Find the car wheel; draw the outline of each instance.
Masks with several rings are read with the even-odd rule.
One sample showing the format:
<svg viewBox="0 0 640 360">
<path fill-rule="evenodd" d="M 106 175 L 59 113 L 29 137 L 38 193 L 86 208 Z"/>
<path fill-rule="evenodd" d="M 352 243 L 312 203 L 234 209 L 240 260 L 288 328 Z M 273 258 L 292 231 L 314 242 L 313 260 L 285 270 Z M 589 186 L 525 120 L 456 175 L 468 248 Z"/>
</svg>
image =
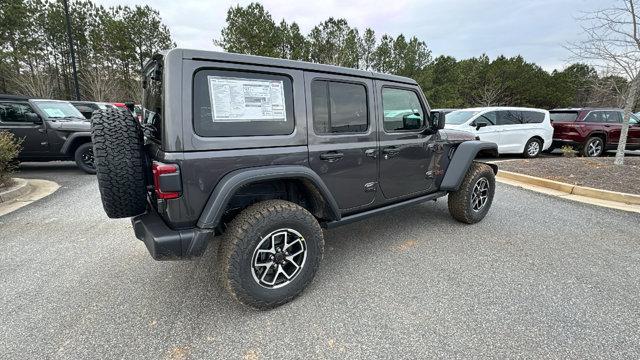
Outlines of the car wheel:
<svg viewBox="0 0 640 360">
<path fill-rule="evenodd" d="M 324 243 L 322 230 L 314 216 L 301 206 L 282 200 L 268 200 L 250 206 L 233 219 L 227 228 L 221 244 L 220 261 L 223 282 L 233 297 L 243 304 L 259 309 L 267 309 L 277 307 L 290 301 L 300 294 L 310 283 L 316 274 L 322 256 Z"/>
<path fill-rule="evenodd" d="M 96 170 L 94 162 L 94 157 L 93 146 L 91 142 L 80 145 L 77 149 L 74 154 L 74 159 L 78 167 L 85 172 L 91 174 L 96 174 Z"/>
<path fill-rule="evenodd" d="M 533 138 L 526 143 L 524 152 L 523 154 L 525 158 L 534 158 L 539 156 L 543 148 L 542 143 L 540 140 Z"/>
<path fill-rule="evenodd" d="M 597 157 L 601 156 L 604 152 L 604 141 L 599 137 L 590 137 L 584 145 L 581 152 L 583 156 L 588 157 Z"/>
<path fill-rule="evenodd" d="M 495 175 L 491 167 L 485 164 L 473 162 L 458 190 L 448 195 L 448 205 L 449 211 L 453 218 L 463 223 L 472 224 L 481 221 L 487 214 L 491 206 L 495 191 Z"/>
</svg>

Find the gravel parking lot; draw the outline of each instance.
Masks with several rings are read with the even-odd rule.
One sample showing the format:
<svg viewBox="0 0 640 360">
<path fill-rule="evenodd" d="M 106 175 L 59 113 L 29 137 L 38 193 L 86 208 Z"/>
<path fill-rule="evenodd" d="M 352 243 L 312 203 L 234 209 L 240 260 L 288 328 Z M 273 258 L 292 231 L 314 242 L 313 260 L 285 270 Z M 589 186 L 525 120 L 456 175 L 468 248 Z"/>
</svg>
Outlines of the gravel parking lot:
<svg viewBox="0 0 640 360">
<path fill-rule="evenodd" d="M 294 302 L 268 312 L 252 311 L 233 302 L 219 287 L 215 267 L 215 241 L 203 258 L 188 262 L 153 262 L 142 243 L 134 238 L 129 220 L 109 220 L 102 210 L 95 177 L 84 174 L 71 163 L 24 164 L 19 176 L 55 180 L 63 187 L 48 198 L 0 218 L 0 310 L 0 359 L 50 358 L 246 358 L 439 358 L 443 357 L 554 358 L 640 358 L 640 216 L 553 198 L 499 184 L 492 210 L 484 221 L 471 227 L 454 222 L 447 212 L 446 200 L 426 204 L 325 232 L 327 251 L 316 280 L 304 294 Z"/>
</svg>

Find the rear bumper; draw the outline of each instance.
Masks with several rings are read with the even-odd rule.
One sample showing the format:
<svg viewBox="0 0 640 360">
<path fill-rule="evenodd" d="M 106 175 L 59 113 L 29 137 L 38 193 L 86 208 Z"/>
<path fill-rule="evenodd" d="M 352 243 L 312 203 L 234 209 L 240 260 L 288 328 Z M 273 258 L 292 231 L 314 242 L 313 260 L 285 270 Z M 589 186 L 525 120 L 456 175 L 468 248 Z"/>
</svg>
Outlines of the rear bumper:
<svg viewBox="0 0 640 360">
<path fill-rule="evenodd" d="M 552 146 L 554 148 L 561 148 L 566 145 L 574 147 L 578 147 L 580 144 L 579 142 L 568 140 L 557 139 L 553 139 Z"/>
<path fill-rule="evenodd" d="M 178 230 L 174 230 L 168 227 L 159 215 L 154 209 L 149 209 L 146 213 L 136 216 L 131 219 L 135 234 L 138 239 L 144 242 L 151 256 L 156 260 L 175 260 L 188 259 L 202 255 L 206 249 L 209 240 L 213 235 L 213 230 L 196 228 Z"/>
</svg>

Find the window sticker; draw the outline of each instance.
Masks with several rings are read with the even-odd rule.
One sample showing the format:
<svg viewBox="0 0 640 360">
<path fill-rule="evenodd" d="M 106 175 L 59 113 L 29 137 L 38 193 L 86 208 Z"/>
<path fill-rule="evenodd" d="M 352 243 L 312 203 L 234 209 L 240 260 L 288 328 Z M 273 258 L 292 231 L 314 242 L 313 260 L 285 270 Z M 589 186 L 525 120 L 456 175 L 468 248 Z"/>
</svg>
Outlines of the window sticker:
<svg viewBox="0 0 640 360">
<path fill-rule="evenodd" d="M 212 115 L 213 122 L 275 121 L 286 121 L 284 86 L 284 80 L 274 80 L 208 76 Z"/>
<path fill-rule="evenodd" d="M 48 117 L 54 118 L 58 118 L 65 117 L 65 115 L 63 111 L 59 109 L 55 108 L 43 108 L 42 110 L 46 113 Z"/>
</svg>

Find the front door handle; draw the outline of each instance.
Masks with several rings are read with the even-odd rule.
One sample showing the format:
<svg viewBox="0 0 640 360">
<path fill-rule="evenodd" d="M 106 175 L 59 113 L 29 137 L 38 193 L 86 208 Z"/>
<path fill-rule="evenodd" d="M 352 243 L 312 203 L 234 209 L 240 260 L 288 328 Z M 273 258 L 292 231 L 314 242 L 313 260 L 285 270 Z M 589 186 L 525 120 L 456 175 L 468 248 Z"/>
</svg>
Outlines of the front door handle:
<svg viewBox="0 0 640 360">
<path fill-rule="evenodd" d="M 389 147 L 383 148 L 382 153 L 384 154 L 384 158 L 387 159 L 388 159 L 395 156 L 400 152 L 400 148 L 396 146 L 391 146 Z"/>
<path fill-rule="evenodd" d="M 38 132 L 43 133 L 47 132 L 46 131 L 46 129 L 44 128 L 38 128 Z"/>
<path fill-rule="evenodd" d="M 329 152 L 320 154 L 320 159 L 324 161 L 333 162 L 337 161 L 343 158 L 344 154 L 340 152 L 334 151 Z"/>
</svg>

